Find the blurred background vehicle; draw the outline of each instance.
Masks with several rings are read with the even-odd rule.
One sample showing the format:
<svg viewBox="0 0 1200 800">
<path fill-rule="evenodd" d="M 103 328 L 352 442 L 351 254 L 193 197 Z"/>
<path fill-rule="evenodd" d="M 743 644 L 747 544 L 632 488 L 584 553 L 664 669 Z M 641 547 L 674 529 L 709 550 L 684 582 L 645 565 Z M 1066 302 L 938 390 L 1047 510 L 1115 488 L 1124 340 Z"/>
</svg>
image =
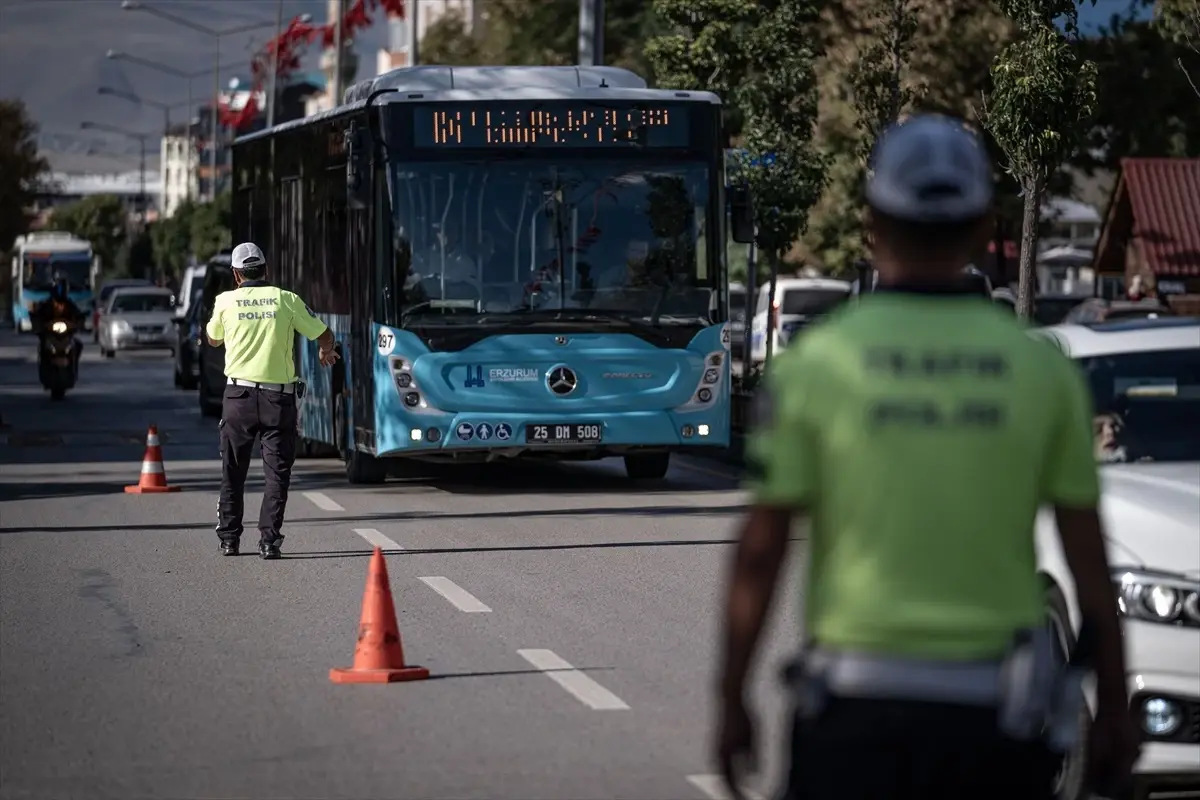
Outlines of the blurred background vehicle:
<svg viewBox="0 0 1200 800">
<path fill-rule="evenodd" d="M 113 358 L 117 351 L 131 349 L 172 349 L 175 332 L 174 319 L 175 296 L 171 290 L 153 286 L 116 288 L 111 294 L 103 314 L 99 337 L 99 347 L 104 357 Z"/>
</svg>

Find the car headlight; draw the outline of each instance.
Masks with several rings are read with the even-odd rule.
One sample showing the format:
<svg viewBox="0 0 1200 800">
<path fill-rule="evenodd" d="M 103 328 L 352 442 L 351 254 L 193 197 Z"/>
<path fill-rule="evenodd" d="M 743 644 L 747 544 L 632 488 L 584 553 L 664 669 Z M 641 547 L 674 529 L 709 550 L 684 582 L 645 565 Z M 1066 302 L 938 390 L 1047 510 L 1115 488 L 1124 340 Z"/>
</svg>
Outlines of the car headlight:
<svg viewBox="0 0 1200 800">
<path fill-rule="evenodd" d="M 1118 596 L 1119 613 L 1125 617 L 1164 624 L 1200 628 L 1200 581 L 1189 580 L 1179 576 L 1123 568 L 1114 570 L 1113 574 Z"/>
<path fill-rule="evenodd" d="M 127 331 L 131 329 L 129 323 L 123 320 L 118 319 L 111 322 L 111 327 L 113 331 Z"/>
<path fill-rule="evenodd" d="M 58 333 L 61 334 L 66 332 L 68 328 L 65 322 L 57 321 L 52 324 L 51 329 L 54 333 Z"/>
</svg>

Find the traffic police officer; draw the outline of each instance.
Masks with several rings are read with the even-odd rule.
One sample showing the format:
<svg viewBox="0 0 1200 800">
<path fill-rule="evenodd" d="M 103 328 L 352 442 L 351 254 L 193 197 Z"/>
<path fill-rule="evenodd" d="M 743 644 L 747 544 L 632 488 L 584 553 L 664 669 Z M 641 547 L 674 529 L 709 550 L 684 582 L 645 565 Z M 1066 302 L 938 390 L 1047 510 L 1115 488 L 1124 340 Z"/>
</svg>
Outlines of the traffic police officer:
<svg viewBox="0 0 1200 800">
<path fill-rule="evenodd" d="M 265 488 L 259 519 L 259 555 L 265 559 L 280 559 L 281 529 L 296 450 L 297 428 L 297 400 L 305 389 L 295 375 L 293 355 L 294 336 L 296 332 L 318 342 L 320 364 L 328 367 L 338 360 L 334 337 L 325 324 L 313 316 L 301 299 L 295 294 L 266 283 L 266 261 L 258 245 L 245 242 L 234 249 L 231 258 L 237 288 L 217 295 L 206 333 L 212 347 L 225 346 L 225 372 L 227 377 L 220 428 L 222 475 L 217 528 L 222 555 L 237 556 L 243 527 L 244 486 L 255 439 L 259 441 L 264 466 Z"/>
<path fill-rule="evenodd" d="M 786 552 L 794 516 L 810 518 L 804 604 L 805 649 L 790 677 L 796 708 L 788 800 L 960 800 L 979 796 L 1050 800 L 1063 755 L 1056 736 L 1044 736 L 1047 720 L 1083 693 L 1062 691 L 1064 671 L 1044 628 L 1045 591 L 1037 572 L 1033 522 L 1041 503 L 1054 506 L 1063 552 L 1074 578 L 1079 609 L 1090 640 L 1099 702 L 1089 744 L 1094 786 L 1111 786 L 1127 780 L 1139 748 L 1128 708 L 1122 636 L 1097 508 L 1100 486 L 1092 449 L 1090 397 L 1082 377 L 1069 359 L 982 297 L 961 270 L 991 232 L 992 166 L 979 139 L 957 119 L 919 115 L 885 133 L 876 150 L 867 188 L 878 290 L 842 309 L 792 343 L 767 372 L 757 428 L 748 447 L 752 507 L 741 531 L 726 603 L 717 758 L 735 797 L 742 758 L 753 755 L 753 727 L 744 699 L 749 668 Z"/>
</svg>

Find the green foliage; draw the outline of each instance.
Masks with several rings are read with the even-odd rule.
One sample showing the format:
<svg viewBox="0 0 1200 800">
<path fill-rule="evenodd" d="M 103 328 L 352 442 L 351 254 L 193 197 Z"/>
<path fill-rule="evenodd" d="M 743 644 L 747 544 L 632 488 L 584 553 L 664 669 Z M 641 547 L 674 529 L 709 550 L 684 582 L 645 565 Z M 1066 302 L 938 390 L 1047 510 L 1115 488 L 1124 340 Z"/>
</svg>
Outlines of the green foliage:
<svg viewBox="0 0 1200 800">
<path fill-rule="evenodd" d="M 1156 9 L 1156 22 L 1169 40 L 1181 47 L 1176 63 L 1195 94 L 1200 95 L 1200 28 L 1200 0 L 1159 0 Z"/>
<path fill-rule="evenodd" d="M 121 277 L 132 277 L 150 279 L 154 279 L 156 275 L 151 234 L 153 226 L 148 229 L 136 231 L 131 237 L 126 237 L 122 242 L 115 259 L 115 268 L 112 274 Z"/>
<path fill-rule="evenodd" d="M 188 200 L 180 204 L 171 217 L 161 220 L 150 229 L 153 259 L 161 273 L 178 277 L 193 258 L 203 263 L 222 249 L 231 247 L 232 218 L 231 195 L 228 191 L 218 195 L 213 203 L 196 203 Z"/>
<path fill-rule="evenodd" d="M 91 242 L 94 253 L 100 258 L 102 270 L 107 274 L 113 274 L 117 267 L 117 255 L 126 237 L 128 221 L 128 215 L 123 201 L 116 195 L 103 194 L 90 196 L 78 201 L 56 208 L 51 216 L 49 228 L 56 230 L 62 230 Z"/>
<path fill-rule="evenodd" d="M 1022 189 L 1040 191 L 1062 162 L 1073 153 L 1095 109 L 1096 64 L 1081 59 L 1064 35 L 1051 24 L 1029 29 L 1022 38 L 1007 47 L 997 59 L 992 71 L 993 87 L 986 104 L 984 123 L 1007 157 L 1007 169 L 1022 185 Z"/>
<path fill-rule="evenodd" d="M 736 178 L 745 181 L 752 193 L 758 229 L 757 245 L 766 254 L 777 258 L 789 250 L 806 228 L 809 209 L 818 201 L 825 177 L 825 158 L 812 146 L 812 135 L 817 117 L 816 62 L 821 54 L 818 20 L 822 3 L 818 0 L 655 0 L 653 7 L 669 30 L 646 44 L 646 55 L 651 61 L 660 86 L 670 88 L 713 91 L 742 115 L 745 158 L 735 166 Z"/>
<path fill-rule="evenodd" d="M 231 247 L 232 210 L 231 205 L 231 194 L 227 191 L 218 195 L 214 201 L 197 206 L 190 219 L 190 243 L 192 253 L 198 261 L 205 262 L 222 249 Z"/>
<path fill-rule="evenodd" d="M 802 251 L 832 274 L 845 273 L 868 252 L 864 242 L 864 154 L 872 146 L 876 130 L 910 109 L 935 110 L 969 117 L 982 87 L 986 87 L 993 58 L 1011 38 L 1012 23 L 1000 15 L 993 0 L 837 0 L 826 7 L 822 36 L 827 52 L 817 65 L 821 94 L 817 144 L 830 160 L 827 185 L 811 216 Z M 1002 202 L 1017 192 L 1004 173 L 999 192 Z M 900 71 L 892 54 L 899 51 Z"/>
<path fill-rule="evenodd" d="M 1134 17 L 1135 6 L 1126 15 L 1114 16 L 1101 35 L 1077 42 L 1080 57 L 1097 63 L 1097 89 L 1096 112 L 1085 143 L 1071 158 L 1071 164 L 1090 174 L 1098 169 L 1117 171 L 1121 157 L 1194 157 L 1200 154 L 1200 110 L 1187 75 L 1178 65 L 1187 61 L 1190 52 L 1185 43 L 1165 38 L 1159 24 Z"/>
<path fill-rule="evenodd" d="M 16 237 L 28 232 L 31 218 L 28 212 L 49 170 L 49 163 L 39 154 L 36 141 L 37 126 L 29 116 L 21 100 L 0 100 L 0 252 L 9 251 Z"/>
<path fill-rule="evenodd" d="M 484 21 L 478 34 L 472 33 L 461 13 L 453 10 L 439 18 L 428 30 L 422 41 L 421 61 L 428 64 L 469 65 L 568 65 L 577 63 L 578 4 L 573 2 L 551 2 L 547 0 L 488 0 L 483 6 Z M 642 43 L 653 33 L 655 23 L 646 0 L 605 0 L 606 19 L 604 64 L 630 69 L 648 78 L 648 64 L 642 52 Z"/>
<path fill-rule="evenodd" d="M 181 275 L 188 262 L 192 251 L 191 236 L 192 219 L 198 206 L 188 199 L 180 204 L 171 217 L 159 220 L 150 230 L 153 258 L 159 269 L 169 275 Z"/>
<path fill-rule="evenodd" d="M 873 29 L 880 32 L 861 53 L 850 69 L 849 79 L 859 126 L 862 134 L 859 147 L 860 154 L 865 160 L 881 133 L 893 123 L 919 99 L 923 92 L 904 80 L 917 26 L 912 0 L 876 0 L 869 13 Z"/>
<path fill-rule="evenodd" d="M 985 102 L 983 122 L 1005 155 L 1007 172 L 1019 183 L 1024 194 L 1024 206 L 1017 311 L 1024 318 L 1032 313 L 1035 274 L 1034 265 L 1042 199 L 1048 182 L 1066 159 L 1076 150 L 1095 111 L 1096 64 L 1082 59 L 1070 40 L 1054 23 L 1059 21 L 1069 35 L 1077 32 L 1077 8 L 1074 0 L 1002 0 L 1001 5 L 1021 30 L 1018 39 L 1006 47 L 996 59 L 991 72 L 992 89 Z"/>
</svg>

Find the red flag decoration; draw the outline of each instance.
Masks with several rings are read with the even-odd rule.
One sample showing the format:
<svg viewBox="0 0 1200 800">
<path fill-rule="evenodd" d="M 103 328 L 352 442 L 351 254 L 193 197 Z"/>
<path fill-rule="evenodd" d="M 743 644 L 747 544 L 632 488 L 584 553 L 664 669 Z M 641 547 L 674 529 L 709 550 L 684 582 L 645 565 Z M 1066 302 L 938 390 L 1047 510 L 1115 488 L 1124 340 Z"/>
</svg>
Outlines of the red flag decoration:
<svg viewBox="0 0 1200 800">
<path fill-rule="evenodd" d="M 303 22 L 299 17 L 293 19 L 279 36 L 269 41 L 252 63 L 252 76 L 250 92 L 246 105 L 235 111 L 217 98 L 220 124 L 238 131 L 244 130 L 253 122 L 259 111 L 257 96 L 269 82 L 270 64 L 278 53 L 276 76 L 278 81 L 284 79 L 299 68 L 306 47 L 319 40 L 323 48 L 331 48 L 337 35 L 335 22 L 317 26 Z M 354 38 L 358 32 L 371 26 L 374 12 L 381 9 L 390 17 L 404 17 L 404 0 L 354 0 L 342 18 L 342 40 Z"/>
</svg>

